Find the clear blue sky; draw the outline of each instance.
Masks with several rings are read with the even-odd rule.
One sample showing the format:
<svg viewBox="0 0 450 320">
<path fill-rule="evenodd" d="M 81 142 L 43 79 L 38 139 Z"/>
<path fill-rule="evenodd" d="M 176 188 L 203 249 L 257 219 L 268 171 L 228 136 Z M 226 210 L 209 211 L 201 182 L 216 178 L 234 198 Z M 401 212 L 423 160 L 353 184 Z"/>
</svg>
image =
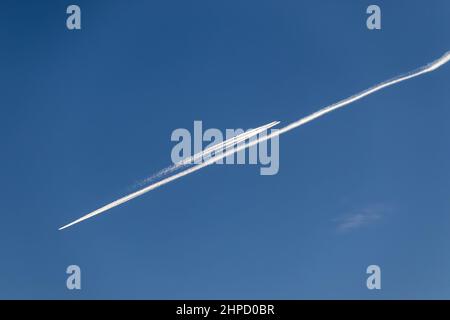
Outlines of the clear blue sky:
<svg viewBox="0 0 450 320">
<path fill-rule="evenodd" d="M 192 128 L 194 120 L 202 120 L 206 128 L 249 128 L 275 120 L 287 123 L 384 80 L 427 63 L 450 49 L 449 1 L 183 1 L 2 1 L 0 8 L 0 136 L 1 146 L 0 169 L 0 298 L 209 298 L 369 298 L 450 298 L 450 89 L 450 66 L 387 89 L 280 137 L 280 171 L 275 176 L 260 176 L 257 166 L 211 166 L 99 216 L 60 233 L 56 228 L 135 189 L 135 182 L 170 164 L 171 134 L 175 128 Z M 382 268 L 382 291 L 368 291 L 365 285 L 365 268 L 372 263 Z M 75 2 L 82 10 L 82 31 L 68 31 L 65 26 L 66 7 Z M 382 31 L 369 31 L 365 25 L 367 5 L 375 3 L 382 8 Z M 76 292 L 65 289 L 67 265 L 78 264 L 82 271 L 82 290 Z"/>
</svg>

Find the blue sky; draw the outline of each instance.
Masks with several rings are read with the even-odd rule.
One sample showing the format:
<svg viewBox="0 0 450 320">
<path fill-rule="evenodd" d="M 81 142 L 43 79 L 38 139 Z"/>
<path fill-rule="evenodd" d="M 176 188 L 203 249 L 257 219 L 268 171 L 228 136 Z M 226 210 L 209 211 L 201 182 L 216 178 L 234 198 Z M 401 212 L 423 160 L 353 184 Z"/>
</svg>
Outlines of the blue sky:
<svg viewBox="0 0 450 320">
<path fill-rule="evenodd" d="M 365 24 L 368 1 L 84 1 L 3 1 L 0 12 L 0 134 L 1 148 L 0 298 L 121 298 L 154 299 L 239 298 L 253 299 L 356 298 L 450 298 L 450 187 L 449 66 L 378 93 L 280 137 L 280 170 L 276 176 L 260 176 L 258 166 L 211 166 L 61 233 L 56 228 L 135 189 L 135 182 L 170 164 L 171 134 L 175 128 L 192 128 L 194 120 L 202 120 L 206 128 L 250 128 L 276 120 L 288 123 L 383 80 L 430 62 L 450 49 L 449 1 L 376 1 L 382 11 L 382 31 L 369 31 Z M 68 31 L 65 26 L 66 7 L 75 2 L 82 10 L 82 31 Z M 67 265 L 78 264 L 82 271 L 82 291 L 68 291 L 65 286 Z M 375 263 L 382 269 L 382 291 L 367 290 L 365 269 Z"/>
</svg>

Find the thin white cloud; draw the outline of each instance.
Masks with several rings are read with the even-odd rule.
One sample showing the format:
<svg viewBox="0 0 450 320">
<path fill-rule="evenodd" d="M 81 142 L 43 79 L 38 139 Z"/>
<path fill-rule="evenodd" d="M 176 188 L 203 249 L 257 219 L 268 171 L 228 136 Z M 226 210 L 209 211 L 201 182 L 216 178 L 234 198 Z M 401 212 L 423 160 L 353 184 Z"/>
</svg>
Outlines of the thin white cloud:
<svg viewBox="0 0 450 320">
<path fill-rule="evenodd" d="M 346 232 L 364 227 L 375 223 L 380 221 L 387 213 L 391 211 L 389 207 L 385 205 L 378 205 L 369 205 L 363 208 L 356 210 L 349 214 L 343 216 L 333 220 L 337 223 L 336 228 L 338 232 Z"/>
</svg>

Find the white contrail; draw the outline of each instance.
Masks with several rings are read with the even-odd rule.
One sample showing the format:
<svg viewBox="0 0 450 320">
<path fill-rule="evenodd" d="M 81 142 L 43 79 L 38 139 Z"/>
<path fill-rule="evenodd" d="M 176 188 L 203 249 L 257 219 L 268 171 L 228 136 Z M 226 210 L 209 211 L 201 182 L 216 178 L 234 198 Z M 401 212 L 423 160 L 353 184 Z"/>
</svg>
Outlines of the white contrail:
<svg viewBox="0 0 450 320">
<path fill-rule="evenodd" d="M 205 150 L 183 160 L 176 164 L 175 166 L 182 166 L 191 164 L 207 155 L 211 154 L 211 153 L 219 150 L 223 151 L 224 147 L 226 149 L 231 146 L 239 143 L 259 134 L 260 133 L 271 128 L 280 123 L 280 121 L 274 121 L 270 123 L 257 128 L 249 130 L 231 138 L 225 141 L 211 146 L 205 149 Z"/>
<path fill-rule="evenodd" d="M 274 121 L 272 122 L 254 129 L 251 129 L 224 141 L 213 145 L 205 149 L 174 164 L 163 169 L 149 177 L 140 182 L 138 185 L 141 186 L 164 176 L 175 171 L 176 171 L 182 167 L 195 163 L 198 160 L 216 151 L 223 151 L 224 147 L 226 149 L 231 146 L 239 143 L 259 134 L 260 133 L 271 128 L 280 123 L 280 121 Z"/>
<path fill-rule="evenodd" d="M 212 164 L 219 160 L 246 148 L 248 148 L 259 143 L 280 135 L 309 122 L 330 112 L 343 107 L 377 91 L 400 82 L 410 79 L 435 70 L 450 61 L 450 50 L 440 58 L 420 68 L 376 85 L 350 97 L 328 106 L 310 115 L 300 119 L 292 123 L 261 138 L 239 146 L 224 153 L 211 158 L 203 163 L 202 163 L 166 178 L 142 189 L 117 200 L 86 215 L 60 228 L 61 230 L 113 208 L 130 200 L 168 183 L 192 173 Z"/>
<path fill-rule="evenodd" d="M 272 122 L 254 129 L 249 130 L 225 141 L 209 147 L 202 151 L 160 171 L 148 179 L 154 179 L 165 175 L 178 169 L 179 167 L 188 165 L 206 155 L 210 154 L 215 151 L 229 147 L 251 138 L 268 129 L 280 123 L 280 121 L 274 121 Z M 157 185 L 161 182 L 167 183 L 171 181 L 170 178 L 177 175 L 174 175 L 151 185 L 136 192 L 132 193 L 96 210 L 85 216 L 71 223 L 58 229 L 60 230 L 64 229 L 72 225 L 87 219 L 95 215 L 99 214 L 145 193 L 157 187 L 157 186 L 150 189 L 147 188 Z M 220 154 L 211 158 L 212 159 L 222 159 L 223 157 L 218 158 Z M 228 152 L 227 155 L 233 153 Z M 233 149 L 229 150 L 233 152 Z"/>
</svg>

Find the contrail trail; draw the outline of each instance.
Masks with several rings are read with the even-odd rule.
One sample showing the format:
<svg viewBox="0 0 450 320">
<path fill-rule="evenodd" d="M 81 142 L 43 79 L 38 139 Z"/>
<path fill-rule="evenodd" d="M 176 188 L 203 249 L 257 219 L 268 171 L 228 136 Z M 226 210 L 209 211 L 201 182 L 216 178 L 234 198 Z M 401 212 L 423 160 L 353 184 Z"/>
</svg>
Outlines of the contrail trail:
<svg viewBox="0 0 450 320">
<path fill-rule="evenodd" d="M 201 158 L 206 155 L 210 154 L 215 151 L 226 148 L 253 137 L 266 130 L 280 123 L 280 121 L 275 121 L 243 133 L 207 148 L 206 149 L 175 164 L 164 169 L 147 179 L 148 180 L 158 178 L 176 170 L 181 167 L 191 164 L 192 162 Z M 151 190 L 150 186 L 145 188 L 117 200 L 71 223 L 58 229 L 60 230 L 64 229 L 72 225 L 87 219 L 128 201 L 138 196 Z M 167 181 L 170 177 L 160 181 L 160 182 Z M 216 158 L 215 156 L 210 159 Z M 155 184 L 150 185 L 154 186 Z"/>
<path fill-rule="evenodd" d="M 180 169 L 180 168 L 191 164 L 207 155 L 211 154 L 213 152 L 225 149 L 231 146 L 239 143 L 259 134 L 260 133 L 271 128 L 280 123 L 280 121 L 274 121 L 272 122 L 254 129 L 249 130 L 231 138 L 219 143 L 213 145 L 209 147 L 204 150 L 182 160 L 170 166 L 163 169 L 149 177 L 140 182 L 138 185 L 142 185 L 148 183 Z"/>
<path fill-rule="evenodd" d="M 225 141 L 214 145 L 205 149 L 205 150 L 183 160 L 176 164 L 175 166 L 180 166 L 187 165 L 191 164 L 196 161 L 203 158 L 206 155 L 208 155 L 215 151 L 222 150 L 230 146 L 246 140 L 270 128 L 271 128 L 280 123 L 280 121 L 273 121 L 273 122 L 240 134 Z"/>
<path fill-rule="evenodd" d="M 58 229 L 60 230 L 64 229 L 115 207 L 137 197 L 168 183 L 197 171 L 216 162 L 217 161 L 239 151 L 280 135 L 291 130 L 316 119 L 328 113 L 345 106 L 362 98 L 382 89 L 395 84 L 421 75 L 435 70 L 450 61 L 450 50 L 440 58 L 422 67 L 410 72 L 401 75 L 373 86 L 359 93 L 342 100 L 336 103 L 330 105 L 312 114 L 298 120 L 276 131 L 272 131 L 272 133 L 261 138 L 242 145 L 237 147 L 217 156 L 211 158 L 203 163 L 199 164 L 164 179 L 142 189 L 117 200 L 94 211 Z"/>
</svg>

